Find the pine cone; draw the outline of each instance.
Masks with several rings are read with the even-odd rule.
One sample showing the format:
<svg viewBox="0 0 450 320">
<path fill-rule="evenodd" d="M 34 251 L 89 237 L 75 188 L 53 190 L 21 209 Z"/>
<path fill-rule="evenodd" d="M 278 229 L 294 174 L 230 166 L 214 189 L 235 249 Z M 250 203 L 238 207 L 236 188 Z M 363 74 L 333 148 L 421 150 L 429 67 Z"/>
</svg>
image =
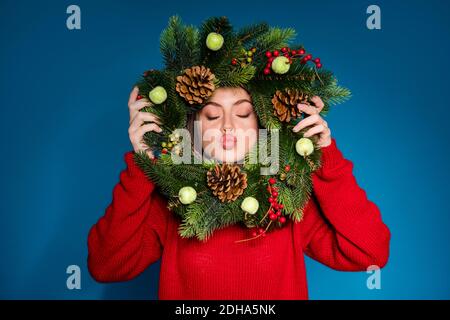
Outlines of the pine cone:
<svg viewBox="0 0 450 320">
<path fill-rule="evenodd" d="M 176 91 L 190 104 L 203 104 L 212 94 L 215 88 L 213 81 L 215 77 L 209 68 L 202 66 L 195 66 L 185 70 L 184 74 L 177 77 Z"/>
<path fill-rule="evenodd" d="M 207 172 L 207 183 L 208 187 L 212 190 L 214 195 L 218 197 L 221 202 L 232 202 L 236 200 L 244 191 L 247 186 L 247 173 L 240 173 L 240 168 L 238 165 L 224 164 L 220 165 L 216 163 L 216 166 Z"/>
<path fill-rule="evenodd" d="M 274 114 L 278 117 L 280 121 L 288 123 L 292 120 L 291 119 L 299 117 L 301 113 L 297 108 L 297 104 L 302 103 L 309 104 L 307 95 L 296 89 L 285 89 L 283 90 L 277 90 L 274 95 L 272 99 L 274 110 Z"/>
</svg>

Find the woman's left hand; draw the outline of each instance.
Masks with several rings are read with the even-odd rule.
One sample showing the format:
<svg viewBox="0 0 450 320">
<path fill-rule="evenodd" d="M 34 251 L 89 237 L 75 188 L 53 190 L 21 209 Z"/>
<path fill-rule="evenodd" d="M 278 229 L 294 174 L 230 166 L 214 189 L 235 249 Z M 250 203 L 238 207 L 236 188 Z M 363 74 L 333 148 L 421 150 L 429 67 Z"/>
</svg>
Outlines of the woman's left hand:
<svg viewBox="0 0 450 320">
<path fill-rule="evenodd" d="M 330 145 L 332 141 L 331 138 L 331 131 L 328 127 L 327 122 L 320 116 L 320 112 L 323 110 L 324 104 L 321 98 L 317 96 L 310 99 L 316 106 L 309 105 L 303 104 L 298 104 L 298 109 L 300 112 L 304 112 L 309 115 L 309 116 L 300 121 L 297 125 L 294 126 L 293 131 L 297 132 L 303 129 L 303 128 L 311 126 L 311 128 L 306 131 L 303 136 L 305 137 L 309 137 L 317 134 L 319 139 L 317 143 L 319 147 L 326 147 Z"/>
</svg>

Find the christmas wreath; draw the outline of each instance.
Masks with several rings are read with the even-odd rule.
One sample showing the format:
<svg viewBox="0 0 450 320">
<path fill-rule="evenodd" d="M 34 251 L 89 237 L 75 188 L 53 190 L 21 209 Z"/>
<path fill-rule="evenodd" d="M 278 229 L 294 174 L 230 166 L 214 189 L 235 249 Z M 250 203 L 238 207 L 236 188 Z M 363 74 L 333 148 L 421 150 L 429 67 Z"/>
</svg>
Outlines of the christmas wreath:
<svg viewBox="0 0 450 320">
<path fill-rule="evenodd" d="M 148 132 L 144 137 L 145 144 L 154 151 L 155 159 L 150 159 L 145 152 L 136 152 L 134 158 L 135 162 L 168 199 L 168 207 L 182 218 L 178 233 L 183 237 L 195 237 L 205 241 L 215 230 L 232 224 L 241 223 L 250 229 L 249 237 L 240 241 L 259 238 L 275 228 L 282 227 L 288 219 L 300 221 L 312 189 L 311 173 L 319 167 L 321 151 L 313 138 L 301 137 L 308 128 L 294 133 L 292 129 L 305 115 L 297 110 L 297 103 L 313 104 L 309 97 L 320 96 L 325 104 L 321 113 L 326 114 L 330 106 L 342 102 L 350 96 L 349 90 L 338 85 L 332 73 L 323 69 L 319 58 L 315 58 L 301 45 L 289 44 L 295 36 L 295 29 L 271 27 L 265 23 L 257 23 L 235 31 L 226 17 L 213 17 L 205 21 L 200 28 L 183 24 L 178 16 L 170 17 L 168 26 L 161 34 L 160 47 L 165 63 L 164 70 L 146 70 L 138 82 L 139 98 L 147 96 L 153 104 L 143 110 L 157 115 L 161 121 L 162 132 Z M 260 127 L 267 129 L 267 133 L 246 156 L 243 164 L 225 163 L 201 159 L 192 151 L 192 142 L 181 133 L 180 128 L 186 128 L 188 117 L 200 109 L 217 87 L 242 87 L 250 94 Z M 278 141 L 277 158 L 267 142 L 276 136 Z M 259 162 L 249 161 L 251 157 L 259 157 Z"/>
</svg>

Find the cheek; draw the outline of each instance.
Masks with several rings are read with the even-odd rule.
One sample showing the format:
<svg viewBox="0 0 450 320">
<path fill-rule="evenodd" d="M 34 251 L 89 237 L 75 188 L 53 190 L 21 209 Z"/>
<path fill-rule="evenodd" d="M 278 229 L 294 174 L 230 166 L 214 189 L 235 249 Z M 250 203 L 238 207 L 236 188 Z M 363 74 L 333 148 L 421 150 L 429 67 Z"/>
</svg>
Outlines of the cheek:
<svg viewBox="0 0 450 320">
<path fill-rule="evenodd" d="M 218 135 L 218 131 L 220 134 L 220 129 L 221 125 L 219 121 L 202 121 L 202 132 L 201 130 L 202 143 L 203 147 L 205 147 L 217 140 L 216 136 Z"/>
</svg>

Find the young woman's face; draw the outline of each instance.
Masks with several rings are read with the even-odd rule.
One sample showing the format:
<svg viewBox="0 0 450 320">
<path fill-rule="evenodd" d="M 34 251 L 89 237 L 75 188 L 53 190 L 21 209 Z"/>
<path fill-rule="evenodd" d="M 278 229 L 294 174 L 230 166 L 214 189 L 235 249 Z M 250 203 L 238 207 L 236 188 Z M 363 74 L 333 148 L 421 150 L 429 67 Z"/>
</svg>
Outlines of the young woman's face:
<svg viewBox="0 0 450 320">
<path fill-rule="evenodd" d="M 217 88 L 204 106 L 198 113 L 197 120 L 201 122 L 202 146 L 205 153 L 210 157 L 222 162 L 237 162 L 242 160 L 250 149 L 257 141 L 258 125 L 258 121 L 249 95 L 243 88 Z"/>
</svg>

